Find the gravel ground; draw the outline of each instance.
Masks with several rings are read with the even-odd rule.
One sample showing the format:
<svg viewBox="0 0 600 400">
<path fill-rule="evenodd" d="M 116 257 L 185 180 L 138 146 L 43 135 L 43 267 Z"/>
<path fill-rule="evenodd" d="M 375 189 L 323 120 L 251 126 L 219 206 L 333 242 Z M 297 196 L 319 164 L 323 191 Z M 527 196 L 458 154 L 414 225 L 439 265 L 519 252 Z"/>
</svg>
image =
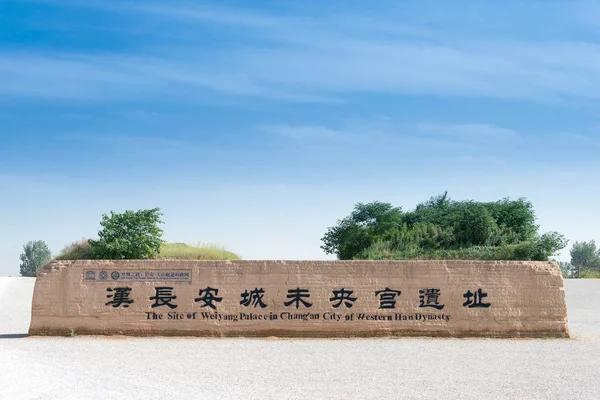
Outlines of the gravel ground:
<svg viewBox="0 0 600 400">
<path fill-rule="evenodd" d="M 0 278 L 0 399 L 174 399 L 437 399 L 600 399 L 600 296 L 600 280 L 566 281 L 566 290 L 572 339 L 536 340 L 462 339 L 415 339 L 297 340 L 169 338 L 25 338 L 29 323 L 33 278 Z"/>
</svg>

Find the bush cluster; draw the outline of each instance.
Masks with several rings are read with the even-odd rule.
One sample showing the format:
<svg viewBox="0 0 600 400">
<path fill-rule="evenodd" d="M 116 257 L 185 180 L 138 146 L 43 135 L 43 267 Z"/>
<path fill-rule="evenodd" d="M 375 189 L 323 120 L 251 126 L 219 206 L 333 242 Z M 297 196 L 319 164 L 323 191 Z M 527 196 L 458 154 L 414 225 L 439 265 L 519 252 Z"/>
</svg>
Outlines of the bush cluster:
<svg viewBox="0 0 600 400">
<path fill-rule="evenodd" d="M 566 246 L 567 242 L 561 234 L 554 232 L 539 234 L 532 204 L 524 199 L 512 200 L 506 198 L 495 202 L 453 201 L 444 193 L 416 206 L 414 210 L 407 212 L 388 203 L 374 202 L 366 204 L 358 203 L 353 212 L 324 234 L 322 248 L 326 253 L 336 254 L 339 259 L 438 259 L 533 260 L 547 261 L 549 257 Z"/>
</svg>

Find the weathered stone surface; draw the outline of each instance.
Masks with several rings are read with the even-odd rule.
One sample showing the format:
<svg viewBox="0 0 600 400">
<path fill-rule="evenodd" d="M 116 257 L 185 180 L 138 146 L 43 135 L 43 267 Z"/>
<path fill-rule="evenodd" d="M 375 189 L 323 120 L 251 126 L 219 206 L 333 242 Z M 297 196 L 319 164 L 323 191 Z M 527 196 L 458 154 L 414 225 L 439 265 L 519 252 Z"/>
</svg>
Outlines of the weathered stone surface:
<svg viewBox="0 0 600 400">
<path fill-rule="evenodd" d="M 568 337 L 567 315 L 562 276 L 557 264 L 549 262 L 481 261 L 201 261 L 130 260 L 126 261 L 63 261 L 51 263 L 38 272 L 33 299 L 30 335 L 66 335 L 73 330 L 78 334 L 127 335 L 334 337 L 404 336 L 491 337 Z M 174 309 L 165 305 L 153 307 L 157 287 L 172 287 Z M 297 288 L 308 289 L 311 297 L 301 298 L 312 305 L 287 306 L 289 291 Z M 258 302 L 244 306 L 241 293 L 263 288 L 263 309 Z M 130 287 L 129 297 L 133 303 L 116 306 L 113 288 Z M 213 302 L 216 309 L 204 305 L 200 291 L 208 287 L 219 290 L 214 295 L 222 300 Z M 490 307 L 469 307 L 465 302 L 478 300 L 475 296 L 467 298 L 464 293 L 477 294 L 480 288 L 487 296 L 480 299 Z M 352 291 L 351 299 L 335 307 L 334 290 Z M 395 298 L 385 297 L 394 308 L 382 309 L 382 289 L 401 291 Z M 155 275 L 142 282 L 126 276 L 153 270 Z M 177 276 L 159 277 L 158 271 L 176 271 Z M 434 297 L 426 295 L 428 289 L 439 289 L 436 305 Z"/>
</svg>

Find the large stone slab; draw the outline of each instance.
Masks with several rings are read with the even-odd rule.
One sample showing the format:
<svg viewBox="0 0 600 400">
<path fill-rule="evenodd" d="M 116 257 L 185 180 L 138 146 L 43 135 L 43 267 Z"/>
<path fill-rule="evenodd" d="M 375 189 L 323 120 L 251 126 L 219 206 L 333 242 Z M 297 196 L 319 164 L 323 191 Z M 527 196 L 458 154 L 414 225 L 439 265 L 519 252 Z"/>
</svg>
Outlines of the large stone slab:
<svg viewBox="0 0 600 400">
<path fill-rule="evenodd" d="M 562 276 L 556 262 L 480 261 L 189 261 L 142 260 L 104 261 L 62 261 L 50 263 L 38 272 L 33 299 L 30 335 L 68 335 L 72 330 L 77 334 L 122 335 L 233 336 L 338 337 L 411 336 L 480 337 L 568 337 L 567 314 Z"/>
</svg>

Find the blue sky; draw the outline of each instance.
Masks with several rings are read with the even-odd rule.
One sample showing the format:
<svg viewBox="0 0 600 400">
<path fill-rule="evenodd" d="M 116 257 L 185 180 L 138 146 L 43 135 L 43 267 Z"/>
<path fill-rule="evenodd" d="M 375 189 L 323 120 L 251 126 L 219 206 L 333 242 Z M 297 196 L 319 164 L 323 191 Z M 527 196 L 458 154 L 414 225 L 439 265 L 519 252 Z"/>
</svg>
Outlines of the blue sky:
<svg viewBox="0 0 600 400">
<path fill-rule="evenodd" d="M 324 231 L 350 212 L 356 202 L 388 201 L 407 209 L 447 189 L 453 199 L 492 200 L 525 197 L 533 202 L 542 231 L 557 230 L 572 241 L 599 239 L 598 228 L 600 125 L 600 6 L 594 1 L 481 1 L 346 1 L 342 2 L 292 1 L 148 2 L 123 1 L 0 1 L 0 227 L 0 275 L 17 275 L 21 245 L 30 240 L 44 239 L 56 253 L 67 243 L 96 235 L 102 213 L 159 206 L 164 212 L 166 240 L 219 243 L 249 259 L 332 259 L 319 249 Z M 567 249 L 558 259 L 569 259 Z"/>
</svg>

